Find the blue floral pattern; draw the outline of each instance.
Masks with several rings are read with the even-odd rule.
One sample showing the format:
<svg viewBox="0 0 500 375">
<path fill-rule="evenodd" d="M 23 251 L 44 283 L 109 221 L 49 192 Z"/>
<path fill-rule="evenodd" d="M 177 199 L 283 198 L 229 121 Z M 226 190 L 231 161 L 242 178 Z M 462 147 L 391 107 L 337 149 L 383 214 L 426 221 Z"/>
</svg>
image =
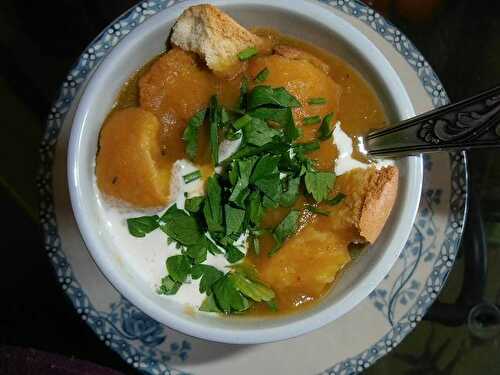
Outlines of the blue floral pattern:
<svg viewBox="0 0 500 375">
<path fill-rule="evenodd" d="M 93 306 L 74 274 L 62 248 L 57 228 L 52 185 L 55 145 L 65 117 L 78 90 L 92 71 L 123 37 L 154 14 L 180 1 L 172 0 L 147 0 L 134 7 L 118 18 L 87 47 L 62 84 L 58 97 L 48 115 L 47 128 L 40 147 L 41 167 L 37 183 L 40 193 L 40 216 L 45 238 L 45 247 L 62 288 L 69 297 L 77 312 L 105 344 L 120 354 L 125 361 L 145 373 L 154 374 L 185 374 L 180 370 L 172 368 L 169 364 L 173 359 L 184 361 L 190 356 L 191 344 L 184 340 L 180 342 L 170 341 L 163 326 L 150 318 L 123 298 L 109 306 L 108 310 L 102 312 Z M 422 195 L 421 208 L 414 228 L 398 263 L 399 267 L 391 288 L 378 288 L 369 297 L 378 311 L 390 322 L 392 329 L 374 345 L 363 352 L 325 370 L 323 374 L 354 374 L 362 371 L 391 350 L 416 326 L 438 294 L 453 264 L 461 236 L 464 221 L 466 190 L 466 170 L 465 157 L 461 154 L 450 154 L 451 184 L 451 195 L 445 198 L 440 188 L 430 188 Z M 367 24 L 393 46 L 406 60 L 416 73 L 435 107 L 449 102 L 446 93 L 439 80 L 427 62 L 405 35 L 376 12 L 358 0 L 335 0 L 323 2 Z M 446 239 L 438 249 L 436 245 L 434 214 L 443 199 L 449 199 L 450 211 L 445 230 Z M 432 271 L 424 285 L 412 277 L 419 264 L 428 264 Z M 424 157 L 425 172 L 431 172 L 433 165 L 433 158 Z"/>
</svg>

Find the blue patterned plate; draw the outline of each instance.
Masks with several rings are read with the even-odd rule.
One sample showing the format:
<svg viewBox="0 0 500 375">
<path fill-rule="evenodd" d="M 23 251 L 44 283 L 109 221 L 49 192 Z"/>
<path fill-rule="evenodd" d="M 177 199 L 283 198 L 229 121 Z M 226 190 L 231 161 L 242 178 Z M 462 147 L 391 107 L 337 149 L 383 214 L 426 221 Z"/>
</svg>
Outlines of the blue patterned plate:
<svg viewBox="0 0 500 375">
<path fill-rule="evenodd" d="M 172 0 L 147 0 L 121 16 L 92 42 L 69 73 L 48 118 L 47 130 L 41 146 L 42 167 L 39 182 L 41 197 L 41 218 L 45 234 L 46 249 L 56 271 L 58 279 L 77 311 L 103 342 L 117 352 L 126 362 L 148 374 L 214 374 L 237 373 L 242 375 L 259 373 L 316 374 L 352 374 L 362 371 L 391 350 L 415 327 L 437 296 L 454 262 L 461 236 L 466 206 L 466 163 L 463 154 L 438 154 L 425 158 L 424 186 L 417 218 L 413 230 L 404 250 L 389 274 L 371 295 L 353 310 L 324 328 L 298 338 L 272 344 L 240 346 L 207 342 L 180 334 L 152 320 L 120 295 L 101 274 L 92 260 L 80 236 L 70 207 L 66 178 L 66 156 L 69 133 L 75 109 L 82 91 L 94 68 L 125 35 L 153 15 L 177 2 Z M 335 13 L 357 27 L 381 50 L 400 75 L 417 113 L 447 103 L 447 96 L 433 70 L 409 40 L 398 30 L 378 14 L 358 1 L 335 0 L 327 3 Z"/>
</svg>

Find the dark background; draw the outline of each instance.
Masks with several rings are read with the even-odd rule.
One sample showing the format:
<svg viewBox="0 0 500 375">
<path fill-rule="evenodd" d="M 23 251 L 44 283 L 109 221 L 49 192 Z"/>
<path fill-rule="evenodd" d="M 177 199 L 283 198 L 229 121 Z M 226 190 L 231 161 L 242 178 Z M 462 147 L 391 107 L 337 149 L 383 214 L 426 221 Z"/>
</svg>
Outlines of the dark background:
<svg viewBox="0 0 500 375">
<path fill-rule="evenodd" d="M 134 373 L 116 354 L 103 345 L 74 311 L 56 281 L 44 249 L 38 224 L 38 208 L 35 177 L 38 166 L 38 144 L 44 129 L 46 116 L 60 84 L 70 68 L 87 44 L 109 23 L 135 2 L 127 0 L 87 1 L 54 0 L 46 2 L 2 0 L 0 6 L 0 110 L 3 118 L 0 127 L 0 212 L 3 216 L 0 270 L 0 294 L 4 302 L 0 311 L 0 344 L 34 348 L 87 360 L 128 373 Z M 496 85 L 500 84 L 500 1 L 434 0 L 373 0 L 368 2 L 379 9 L 411 39 L 427 59 L 440 78 L 451 100 L 456 101 Z M 485 208 L 482 212 L 489 223 L 499 222 L 499 169 L 492 150 L 469 153 L 471 174 L 475 185 L 474 191 Z M 391 368 L 391 359 L 382 359 L 369 372 L 377 373 Z M 443 364 L 425 373 L 448 373 L 452 369 Z M 424 323 L 404 342 L 407 347 L 424 328 Z M 460 278 L 461 268 L 457 266 L 451 279 Z M 481 368 L 485 364 L 476 363 L 473 368 Z M 499 246 L 491 236 L 492 247 Z M 449 331 L 452 337 L 462 331 Z M 489 373 L 499 373 L 490 366 Z"/>
</svg>

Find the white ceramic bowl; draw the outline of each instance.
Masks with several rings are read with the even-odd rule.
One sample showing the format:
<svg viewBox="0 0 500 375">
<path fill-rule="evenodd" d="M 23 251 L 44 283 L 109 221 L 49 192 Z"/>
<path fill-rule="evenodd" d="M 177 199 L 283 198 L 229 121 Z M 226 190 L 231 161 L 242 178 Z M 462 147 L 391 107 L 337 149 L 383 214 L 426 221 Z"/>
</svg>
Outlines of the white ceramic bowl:
<svg viewBox="0 0 500 375">
<path fill-rule="evenodd" d="M 100 213 L 94 187 L 94 162 L 101 125 L 111 109 L 121 87 L 128 77 L 146 62 L 165 49 L 165 40 L 175 20 L 185 8 L 200 2 L 187 0 L 150 18 L 124 38 L 101 63 L 90 80 L 77 109 L 71 134 L 68 156 L 68 175 L 71 200 L 75 216 L 85 242 L 98 266 L 119 292 L 147 314 L 170 327 L 199 338 L 228 343 L 260 343 L 281 340 L 309 332 L 333 321 L 350 310 L 366 297 L 387 274 L 402 250 L 409 235 L 416 213 L 421 192 L 422 174 L 422 158 L 412 157 L 399 160 L 400 180 L 398 197 L 390 218 L 377 242 L 349 267 L 329 294 L 313 308 L 297 314 L 275 318 L 223 318 L 206 314 L 187 315 L 184 311 L 184 307 L 174 301 L 160 296 L 133 273 L 115 252 L 112 238 Z M 399 120 L 415 115 L 409 98 L 396 72 L 378 49 L 363 34 L 328 7 L 312 1 L 264 0 L 213 0 L 213 4 L 221 7 L 245 26 L 269 26 L 287 34 L 313 43 L 342 57 L 354 66 L 376 90 L 384 105 L 390 120 Z"/>
</svg>

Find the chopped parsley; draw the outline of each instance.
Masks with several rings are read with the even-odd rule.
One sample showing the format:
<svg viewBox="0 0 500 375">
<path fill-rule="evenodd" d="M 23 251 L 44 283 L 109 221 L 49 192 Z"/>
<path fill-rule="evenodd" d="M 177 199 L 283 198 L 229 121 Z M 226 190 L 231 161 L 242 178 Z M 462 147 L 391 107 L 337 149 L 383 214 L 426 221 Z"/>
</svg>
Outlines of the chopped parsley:
<svg viewBox="0 0 500 375">
<path fill-rule="evenodd" d="M 145 216 L 127 219 L 127 223 L 128 229 L 130 234 L 136 237 L 145 237 L 145 235 L 151 232 L 159 227 L 159 217 L 156 215 L 152 216 Z"/>
<path fill-rule="evenodd" d="M 331 113 L 325 116 L 319 129 L 318 130 L 318 139 L 323 141 L 331 138 L 333 131 L 333 121 L 334 115 L 335 114 Z"/>
<path fill-rule="evenodd" d="M 255 81 L 260 83 L 261 82 L 265 81 L 268 77 L 270 72 L 268 68 L 266 67 L 259 72 L 255 78 Z"/>
<path fill-rule="evenodd" d="M 331 135 L 333 114 L 326 116 L 318 130 L 318 140 L 306 143 L 297 143 L 301 133 L 294 121 L 292 109 L 300 106 L 299 101 L 283 87 L 276 88 L 259 84 L 250 91 L 246 77 L 240 86 L 240 99 L 236 109 L 223 108 L 216 95 L 212 97 L 207 108 L 195 114 L 190 120 L 183 135 L 187 156 L 192 160 L 196 159 L 198 152 L 198 131 L 206 121 L 209 133 L 209 150 L 212 161 L 221 170 L 207 178 L 205 195 L 186 198 L 183 210 L 173 204 L 161 215 L 144 216 L 127 219 L 128 230 L 134 237 L 143 237 L 158 228 L 166 234 L 168 243 L 174 243 L 178 252 L 166 259 L 166 274 L 158 288 L 158 294 L 175 295 L 184 283 L 199 279 L 199 291 L 207 296 L 200 307 L 201 311 L 229 314 L 245 312 L 253 303 L 266 303 L 273 312 L 278 308 L 274 291 L 260 281 L 256 269 L 247 267 L 241 239 L 245 239 L 251 249 L 259 256 L 262 251 L 261 235 L 270 235 L 274 240 L 274 246 L 266 254 L 271 257 L 280 250 L 287 240 L 296 234 L 302 210 L 294 208 L 301 193 L 311 197 L 316 202 L 302 207 L 306 210 L 326 216 L 330 212 L 318 208 L 316 203 L 323 202 L 332 206 L 341 202 L 346 196 L 340 193 L 330 198 L 336 177 L 334 173 L 317 170 L 315 161 L 308 157 L 309 153 L 320 149 L 320 141 Z M 241 139 L 241 143 L 235 153 L 220 163 L 218 159 L 220 138 L 223 133 L 226 139 Z M 263 227 L 263 218 L 268 211 L 279 207 L 289 212 L 275 228 Z M 224 256 L 231 266 L 229 271 L 220 270 L 206 263 L 209 256 Z M 189 183 L 201 178 L 201 172 L 197 170 L 183 176 L 184 182 Z M 247 59 L 258 53 L 254 48 L 240 52 L 240 59 Z M 303 125 L 322 122 L 318 115 L 304 118 Z M 264 69 L 255 77 L 257 82 L 264 81 L 269 74 L 269 69 Z M 310 98 L 308 104 L 324 104 L 321 98 Z"/>
</svg>

